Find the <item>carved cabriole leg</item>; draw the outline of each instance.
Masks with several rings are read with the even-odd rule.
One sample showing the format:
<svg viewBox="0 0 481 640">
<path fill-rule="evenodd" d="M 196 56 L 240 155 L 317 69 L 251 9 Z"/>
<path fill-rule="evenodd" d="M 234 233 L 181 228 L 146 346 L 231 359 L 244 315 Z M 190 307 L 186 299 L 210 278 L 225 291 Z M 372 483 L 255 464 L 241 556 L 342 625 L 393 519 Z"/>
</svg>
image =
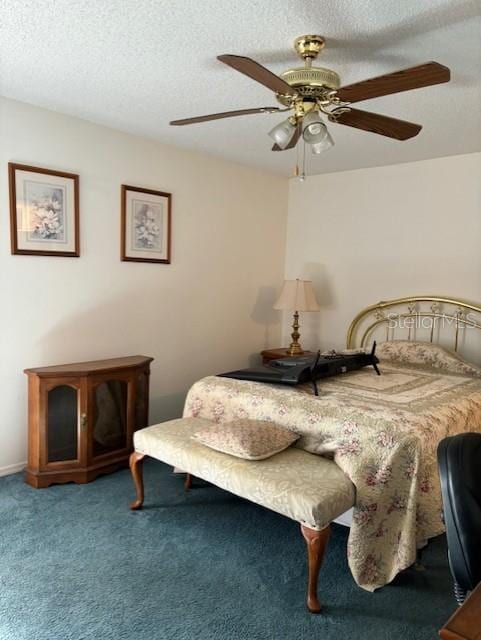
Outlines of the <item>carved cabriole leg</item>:
<svg viewBox="0 0 481 640">
<path fill-rule="evenodd" d="M 186 473 L 184 484 L 184 489 L 187 491 L 191 489 L 192 488 L 192 484 L 193 478 L 191 474 L 190 473 Z"/>
<path fill-rule="evenodd" d="M 301 531 L 307 545 L 308 557 L 308 578 L 307 607 L 311 613 L 319 613 L 321 609 L 321 605 L 318 599 L 317 592 L 319 571 L 321 566 L 327 544 L 330 534 L 330 525 L 321 530 L 314 530 L 301 523 Z"/>
<path fill-rule="evenodd" d="M 144 501 L 143 469 L 143 460 L 145 455 L 135 451 L 130 455 L 129 464 L 136 491 L 136 500 L 130 504 L 130 509 L 135 510 L 141 509 Z"/>
</svg>

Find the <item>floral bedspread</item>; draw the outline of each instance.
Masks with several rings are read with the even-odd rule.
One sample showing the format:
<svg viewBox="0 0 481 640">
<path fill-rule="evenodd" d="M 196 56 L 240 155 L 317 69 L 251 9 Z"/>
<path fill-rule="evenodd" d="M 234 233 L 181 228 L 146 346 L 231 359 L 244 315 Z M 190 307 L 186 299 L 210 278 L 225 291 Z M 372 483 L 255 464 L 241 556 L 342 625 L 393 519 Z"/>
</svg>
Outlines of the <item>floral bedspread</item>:
<svg viewBox="0 0 481 640">
<path fill-rule="evenodd" d="M 416 343 L 383 343 L 378 350 L 382 375 L 378 376 L 368 368 L 319 381 L 320 395 L 315 398 L 309 385 L 294 388 L 216 377 L 207 377 L 194 384 L 187 395 L 184 415 L 208 418 L 218 422 L 246 418 L 273 421 L 300 434 L 297 446 L 314 453 L 331 456 L 356 486 L 356 500 L 348 543 L 348 562 L 355 581 L 366 590 L 372 591 L 390 582 L 401 571 L 414 563 L 417 549 L 428 539 L 445 531 L 441 517 L 441 498 L 436 457 L 437 443 L 446 436 L 465 431 L 481 431 L 481 371 L 438 347 Z"/>
</svg>

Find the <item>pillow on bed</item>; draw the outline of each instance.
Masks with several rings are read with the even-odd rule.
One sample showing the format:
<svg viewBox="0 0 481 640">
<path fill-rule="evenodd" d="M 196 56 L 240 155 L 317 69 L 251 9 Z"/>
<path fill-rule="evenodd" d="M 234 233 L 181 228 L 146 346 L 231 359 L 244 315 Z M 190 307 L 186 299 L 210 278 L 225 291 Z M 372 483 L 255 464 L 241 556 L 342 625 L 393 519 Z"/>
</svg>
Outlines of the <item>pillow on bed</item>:
<svg viewBox="0 0 481 640">
<path fill-rule="evenodd" d="M 376 353 L 381 362 L 388 361 L 400 364 L 418 366 L 423 366 L 432 369 L 442 370 L 447 373 L 451 373 L 460 374 L 477 377 L 481 377 L 481 369 L 475 365 L 468 362 L 454 352 L 444 348 L 439 345 L 428 342 L 418 342 L 403 340 L 397 340 L 393 341 L 387 341 L 379 344 L 377 348 Z"/>
<path fill-rule="evenodd" d="M 282 451 L 295 442 L 301 436 L 297 434 L 268 421 L 241 419 L 240 420 L 212 425 L 195 433 L 191 437 L 202 444 L 218 451 L 241 458 L 249 460 L 262 460 Z"/>
</svg>

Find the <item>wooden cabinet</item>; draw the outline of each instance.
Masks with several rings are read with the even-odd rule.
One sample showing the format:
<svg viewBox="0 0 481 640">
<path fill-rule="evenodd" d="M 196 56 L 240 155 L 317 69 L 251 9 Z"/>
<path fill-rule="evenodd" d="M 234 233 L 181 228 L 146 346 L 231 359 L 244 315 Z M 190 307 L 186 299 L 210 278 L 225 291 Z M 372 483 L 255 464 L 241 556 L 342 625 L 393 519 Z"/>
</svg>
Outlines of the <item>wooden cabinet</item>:
<svg viewBox="0 0 481 640">
<path fill-rule="evenodd" d="M 149 384 L 150 364 L 153 358 L 142 356 L 120 358 L 24 370 L 28 377 L 29 429 L 28 465 L 26 471 L 26 481 L 33 487 L 42 488 L 54 483 L 74 482 L 83 483 L 91 481 L 100 474 L 108 473 L 127 465 L 129 456 L 132 451 L 133 432 L 148 425 Z"/>
<path fill-rule="evenodd" d="M 481 640 L 481 581 L 470 594 L 463 604 L 457 609 L 448 621 L 439 632 L 440 637 L 444 640 Z"/>
</svg>

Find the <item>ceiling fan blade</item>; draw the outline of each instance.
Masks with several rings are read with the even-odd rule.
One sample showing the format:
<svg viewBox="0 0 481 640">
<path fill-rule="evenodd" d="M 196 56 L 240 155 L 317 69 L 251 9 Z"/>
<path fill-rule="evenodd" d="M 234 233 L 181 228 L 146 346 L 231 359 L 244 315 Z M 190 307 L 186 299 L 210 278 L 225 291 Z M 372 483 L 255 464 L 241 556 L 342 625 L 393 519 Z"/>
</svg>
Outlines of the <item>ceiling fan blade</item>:
<svg viewBox="0 0 481 640">
<path fill-rule="evenodd" d="M 233 68 L 277 93 L 293 95 L 297 92 L 291 86 L 282 79 L 255 61 L 247 57 L 227 54 L 217 56 L 217 59 Z"/>
<path fill-rule="evenodd" d="M 206 115 L 190 118 L 171 121 L 170 125 L 178 126 L 192 124 L 237 116 L 261 113 L 274 113 L 282 109 L 276 107 L 264 107 L 260 108 L 256 108 L 239 110 Z"/>
<path fill-rule="evenodd" d="M 433 85 L 450 81 L 450 70 L 446 67 L 436 62 L 429 62 L 417 66 L 369 79 L 340 88 L 336 94 L 341 100 L 349 102 L 355 102 Z"/>
<path fill-rule="evenodd" d="M 337 114 L 333 113 L 329 118 L 330 121 L 360 129 L 399 140 L 406 140 L 417 135 L 423 127 L 420 125 L 379 114 L 369 112 L 352 108 L 348 111 Z"/>
<path fill-rule="evenodd" d="M 281 151 L 288 150 L 295 147 L 301 135 L 302 130 L 302 126 L 300 120 L 297 124 L 297 127 L 291 139 L 286 147 L 282 148 L 278 145 L 274 144 L 271 150 L 274 151 Z"/>
</svg>

